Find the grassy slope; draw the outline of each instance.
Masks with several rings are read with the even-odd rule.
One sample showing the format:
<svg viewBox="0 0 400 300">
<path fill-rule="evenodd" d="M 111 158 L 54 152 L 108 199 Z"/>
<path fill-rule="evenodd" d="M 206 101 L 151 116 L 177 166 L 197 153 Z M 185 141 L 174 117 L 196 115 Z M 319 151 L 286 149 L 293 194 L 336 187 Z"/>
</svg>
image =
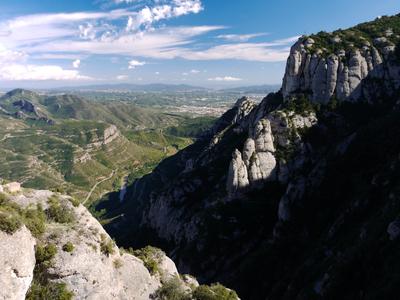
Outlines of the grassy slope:
<svg viewBox="0 0 400 300">
<path fill-rule="evenodd" d="M 73 195 L 82 201 L 94 185 L 114 172 L 114 176 L 100 184 L 94 191 L 90 200 L 99 198 L 103 193 L 121 188 L 122 178 L 130 174 L 130 178 L 139 177 L 151 171 L 162 159 L 175 153 L 192 142 L 193 131 L 181 137 L 165 133 L 160 128 L 179 128 L 193 122 L 190 118 L 179 115 L 165 114 L 156 110 L 139 108 L 132 104 L 120 102 L 104 103 L 90 101 L 74 96 L 45 97 L 27 92 L 17 92 L 0 97 L 0 105 L 10 111 L 14 109 L 12 103 L 21 98 L 32 102 L 45 114 L 56 120 L 56 125 L 48 125 L 38 121 L 20 120 L 6 115 L 0 112 L 0 178 L 22 182 L 24 186 L 39 189 L 56 189 Z M 101 136 L 110 123 L 118 126 L 121 136 L 109 144 L 98 147 L 89 147 L 95 136 Z M 82 163 L 73 161 L 83 156 L 87 151 L 92 159 Z M 210 123 L 208 118 L 203 122 Z"/>
</svg>

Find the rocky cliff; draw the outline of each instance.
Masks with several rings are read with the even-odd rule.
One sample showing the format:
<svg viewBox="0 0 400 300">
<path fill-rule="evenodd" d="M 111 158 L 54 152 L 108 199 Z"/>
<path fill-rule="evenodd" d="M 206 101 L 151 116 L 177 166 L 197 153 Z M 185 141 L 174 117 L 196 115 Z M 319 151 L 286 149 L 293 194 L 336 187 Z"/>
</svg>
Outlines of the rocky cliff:
<svg viewBox="0 0 400 300">
<path fill-rule="evenodd" d="M 400 246 L 398 238 L 400 205 L 398 185 L 400 143 L 398 139 L 400 114 L 398 105 L 400 76 L 397 44 L 400 36 L 400 16 L 386 17 L 346 30 L 303 37 L 292 47 L 281 92 L 269 95 L 257 106 L 248 98 L 240 99 L 235 106 L 221 117 L 207 136 L 160 164 L 153 173 L 138 180 L 128 189 L 123 204 L 103 203 L 98 208 L 107 208 L 113 220 L 105 229 L 122 244 L 140 246 L 149 241 L 163 246 L 185 272 L 192 272 L 205 282 L 217 280 L 237 289 L 243 299 L 395 299 L 400 282 L 397 275 L 400 269 L 396 253 Z"/>
<path fill-rule="evenodd" d="M 317 35 L 302 37 L 291 49 L 287 64 L 282 90 L 284 97 L 288 98 L 295 93 L 303 92 L 309 93 L 313 101 L 326 104 L 334 96 L 339 100 L 357 101 L 362 98 L 371 101 L 382 92 L 391 94 L 399 88 L 400 84 L 399 76 L 400 68 L 398 62 L 398 52 L 396 46 L 400 40 L 398 24 L 386 18 L 376 20 L 375 24 L 371 23 L 362 24 L 346 31 L 340 30 L 330 33 L 321 33 Z"/>
<path fill-rule="evenodd" d="M 0 281 L 1 287 L 0 298 L 9 300 L 18 299 L 104 299 L 156 299 L 165 286 L 173 280 L 175 289 L 188 296 L 199 286 L 194 277 L 180 276 L 174 263 L 160 250 L 150 247 L 136 251 L 119 249 L 96 219 L 82 206 L 69 197 L 47 191 L 31 190 L 20 190 L 8 194 L 4 188 L 4 193 L 0 193 L 0 249 L 2 254 L 0 258 Z"/>
</svg>

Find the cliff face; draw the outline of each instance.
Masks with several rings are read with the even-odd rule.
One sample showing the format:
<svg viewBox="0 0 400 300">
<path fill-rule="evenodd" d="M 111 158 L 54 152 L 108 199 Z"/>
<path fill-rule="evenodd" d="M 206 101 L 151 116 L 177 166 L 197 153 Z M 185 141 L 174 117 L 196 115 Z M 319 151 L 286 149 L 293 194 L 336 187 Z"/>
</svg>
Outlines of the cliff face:
<svg viewBox="0 0 400 300">
<path fill-rule="evenodd" d="M 396 46 L 399 41 L 399 31 L 397 26 L 394 31 L 389 21 L 386 27 L 377 32 L 373 26 L 377 27 L 383 21 L 377 21 L 377 24 L 363 24 L 347 31 L 340 30 L 330 34 L 326 33 L 309 37 L 302 37 L 291 49 L 283 82 L 282 91 L 284 97 L 288 98 L 295 93 L 309 93 L 313 101 L 325 104 L 334 96 L 339 100 L 357 101 L 362 98 L 372 102 L 376 96 L 381 96 L 382 89 L 390 95 L 400 87 L 400 68 L 396 51 Z M 378 82 L 380 87 L 375 86 Z"/>
<path fill-rule="evenodd" d="M 143 258 L 141 260 L 130 252 L 119 249 L 96 219 L 81 205 L 73 205 L 71 198 L 48 191 L 30 190 L 20 190 L 9 193 L 4 188 L 0 202 L 0 249 L 2 254 L 0 258 L 0 299 L 70 299 L 108 299 L 150 299 L 164 283 L 176 278 L 178 286 L 189 291 L 199 285 L 195 279 L 185 281 L 185 276 L 180 279 L 175 265 L 162 251 L 150 248 L 146 252 L 140 251 L 134 252 Z M 153 269 L 149 269 L 148 260 L 154 254 L 154 261 Z"/>
<path fill-rule="evenodd" d="M 398 246 L 398 215 L 400 211 L 398 181 L 400 144 L 397 139 L 400 116 L 397 102 L 399 95 L 399 59 L 395 44 L 399 42 L 400 16 L 381 19 L 330 34 L 324 33 L 301 39 L 292 47 L 281 92 L 269 95 L 257 106 L 249 99 L 240 99 L 235 106 L 221 117 L 206 137 L 160 164 L 153 173 L 138 180 L 128 189 L 125 200 L 119 207 L 109 203 L 109 217 L 117 217 L 105 229 L 124 245 L 141 245 L 149 241 L 164 246 L 182 270 L 193 272 L 205 281 L 220 281 L 238 290 L 244 299 L 365 299 L 395 298 L 396 287 L 400 283 L 396 275 L 400 267 L 395 257 Z"/>
</svg>

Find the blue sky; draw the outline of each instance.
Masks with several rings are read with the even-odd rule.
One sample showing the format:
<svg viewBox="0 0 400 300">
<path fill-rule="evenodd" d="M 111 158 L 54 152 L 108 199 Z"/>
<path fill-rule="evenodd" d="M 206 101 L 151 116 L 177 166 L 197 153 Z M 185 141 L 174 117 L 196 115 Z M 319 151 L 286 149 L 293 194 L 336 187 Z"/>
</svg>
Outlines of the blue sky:
<svg viewBox="0 0 400 300">
<path fill-rule="evenodd" d="M 218 87 L 260 84 L 279 84 L 282 78 L 289 49 L 298 36 L 323 30 L 328 31 L 347 27 L 385 15 L 400 13 L 400 0 L 338 0 L 334 1 L 308 0 L 299 1 L 289 0 L 78 0 L 1 0 L 0 5 L 0 87 L 46 87 L 72 85 L 115 83 L 131 83 L 142 84 L 155 82 Z"/>
</svg>

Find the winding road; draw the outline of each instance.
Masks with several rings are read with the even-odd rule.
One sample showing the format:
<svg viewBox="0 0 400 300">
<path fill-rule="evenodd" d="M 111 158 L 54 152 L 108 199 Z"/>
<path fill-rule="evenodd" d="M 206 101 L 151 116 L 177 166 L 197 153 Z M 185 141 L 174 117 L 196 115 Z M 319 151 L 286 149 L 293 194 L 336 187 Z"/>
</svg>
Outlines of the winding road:
<svg viewBox="0 0 400 300">
<path fill-rule="evenodd" d="M 93 192 L 97 187 L 97 186 L 105 181 L 106 181 L 112 178 L 115 174 L 118 169 L 114 169 L 116 170 L 113 170 L 111 174 L 107 177 L 103 179 L 100 181 L 96 182 L 96 183 L 92 188 L 88 194 L 86 198 L 82 203 L 82 205 L 85 205 L 86 203 L 90 198 Z"/>
</svg>

